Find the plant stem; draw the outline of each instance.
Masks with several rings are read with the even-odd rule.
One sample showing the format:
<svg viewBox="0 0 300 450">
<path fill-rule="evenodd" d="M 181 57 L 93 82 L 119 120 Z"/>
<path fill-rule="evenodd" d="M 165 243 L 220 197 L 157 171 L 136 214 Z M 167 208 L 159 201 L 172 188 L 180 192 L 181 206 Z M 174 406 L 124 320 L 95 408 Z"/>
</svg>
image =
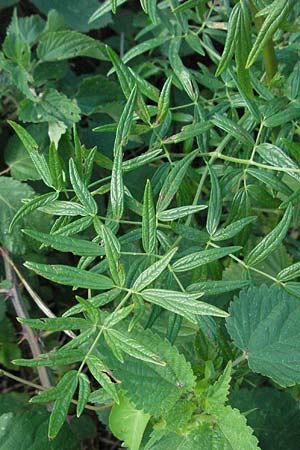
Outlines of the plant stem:
<svg viewBox="0 0 300 450">
<path fill-rule="evenodd" d="M 236 366 L 247 359 L 247 355 L 246 352 L 242 352 L 244 353 L 241 355 L 232 362 L 232 367 L 235 367 Z"/>
<path fill-rule="evenodd" d="M 19 295 L 16 285 L 15 275 L 9 262 L 7 258 L 7 252 L 1 248 L 5 269 L 6 279 L 11 282 L 12 287 L 9 289 L 8 294 L 12 301 L 17 317 L 27 318 L 28 316 L 24 306 L 21 298 Z M 26 326 L 22 325 L 23 331 L 25 335 L 29 345 L 32 354 L 35 359 L 42 353 L 37 340 L 31 328 Z M 46 367 L 37 367 L 39 378 L 42 386 L 46 388 L 51 387 L 51 385 Z"/>
</svg>

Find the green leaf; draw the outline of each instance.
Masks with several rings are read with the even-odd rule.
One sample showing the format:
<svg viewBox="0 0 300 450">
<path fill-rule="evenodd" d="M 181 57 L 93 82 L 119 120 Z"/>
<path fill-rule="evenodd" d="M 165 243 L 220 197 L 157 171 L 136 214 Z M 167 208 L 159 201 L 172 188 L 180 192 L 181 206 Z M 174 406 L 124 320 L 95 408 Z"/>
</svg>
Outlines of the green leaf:
<svg viewBox="0 0 300 450">
<path fill-rule="evenodd" d="M 207 206 L 205 205 L 190 205 L 188 206 L 184 206 L 175 208 L 158 213 L 158 220 L 165 222 L 170 221 L 176 220 L 191 214 L 194 214 L 207 208 Z"/>
<path fill-rule="evenodd" d="M 112 10 L 112 1 L 110 0 L 105 0 L 97 10 L 93 13 L 89 19 L 88 23 L 91 23 L 95 21 L 104 15 Z M 126 0 L 115 0 L 116 7 L 117 6 L 119 6 L 123 4 Z"/>
<path fill-rule="evenodd" d="M 159 194 L 159 198 L 157 204 L 157 212 L 159 213 L 163 211 L 168 207 L 179 188 L 182 181 L 191 163 L 196 156 L 199 150 L 195 150 L 180 161 L 176 162 L 168 175 L 165 180 Z"/>
<path fill-rule="evenodd" d="M 70 266 L 64 265 L 54 265 L 40 264 L 32 262 L 26 262 L 24 265 L 29 269 L 49 280 L 60 284 L 79 287 L 89 289 L 102 290 L 111 289 L 114 285 L 113 281 L 106 276 L 87 271 Z"/>
<path fill-rule="evenodd" d="M 67 416 L 68 410 L 72 399 L 74 394 L 77 387 L 78 381 L 77 373 L 74 369 L 65 374 L 59 382 L 56 388 L 58 395 L 55 402 L 50 418 L 48 431 L 48 435 L 49 439 L 53 439 L 57 435 L 64 423 Z"/>
<path fill-rule="evenodd" d="M 27 98 L 21 101 L 19 107 L 19 119 L 25 122 L 41 123 L 48 122 L 52 125 L 57 126 L 61 135 L 66 127 L 71 127 L 72 125 L 80 120 L 80 111 L 75 102 L 62 93 L 57 91 L 58 90 L 49 87 L 39 96 L 33 101 Z"/>
<path fill-rule="evenodd" d="M 219 76 L 228 66 L 233 56 L 238 36 L 238 26 L 240 11 L 240 7 L 241 9 L 240 3 L 237 3 L 231 11 L 228 23 L 228 29 L 224 49 L 216 71 L 216 76 Z"/>
<path fill-rule="evenodd" d="M 142 225 L 142 242 L 144 250 L 148 254 L 154 253 L 156 249 L 157 244 L 156 231 L 156 219 L 155 208 L 151 186 L 150 180 L 147 180 L 144 192 L 143 204 Z"/>
<path fill-rule="evenodd" d="M 155 123 L 158 124 L 163 123 L 164 119 L 165 119 L 168 112 L 169 111 L 170 95 L 172 83 L 172 78 L 168 78 L 164 84 L 162 90 L 160 94 L 158 103 L 156 121 Z"/>
<path fill-rule="evenodd" d="M 184 317 L 193 323 L 197 323 L 196 315 L 211 315 L 221 317 L 228 317 L 227 313 L 214 306 L 197 300 L 199 297 L 203 296 L 203 292 L 194 293 L 186 293 L 161 289 L 147 289 L 141 292 L 141 296 L 148 302 L 155 304 Z"/>
<path fill-rule="evenodd" d="M 185 393 L 193 389 L 195 381 L 192 370 L 189 363 L 188 364 L 183 355 L 179 353 L 177 348 L 157 335 L 153 334 L 150 330 L 144 330 L 136 326 L 131 332 L 130 336 L 146 348 L 151 348 L 152 352 L 159 355 L 162 360 L 166 362 L 165 366 L 155 364 L 137 359 L 125 354 L 123 363 L 115 359 L 114 355 L 108 349 L 102 348 L 107 365 L 113 369 L 114 376 L 121 380 L 122 384 L 122 389 L 126 391 L 126 396 L 135 404 L 136 408 L 142 410 L 146 413 L 157 416 L 167 411 L 175 405 L 177 400 Z M 119 330 L 125 333 L 126 328 L 125 324 Z"/>
<path fill-rule="evenodd" d="M 268 40 L 270 40 L 275 32 L 280 26 L 292 9 L 297 2 L 297 0 L 274 0 L 272 4 L 267 6 L 268 10 L 268 14 L 261 27 L 258 34 L 255 42 L 248 57 L 247 63 L 246 67 L 249 68 L 256 60 L 259 54 L 262 50 L 266 44 Z M 265 12 L 263 10 L 258 14 L 261 15 Z"/>
<path fill-rule="evenodd" d="M 90 325 L 85 319 L 71 318 L 64 318 L 62 317 L 54 318 L 32 319 L 19 317 L 18 320 L 21 324 L 27 325 L 33 328 L 41 330 L 54 331 L 58 331 L 78 329 L 84 328 Z"/>
<path fill-rule="evenodd" d="M 150 419 L 150 415 L 145 413 L 141 410 L 137 410 L 133 404 L 123 395 L 121 395 L 119 405 L 114 405 L 110 413 L 109 420 L 109 426 L 114 436 L 124 442 L 126 446 L 132 450 L 139 450 L 145 429 Z"/>
<path fill-rule="evenodd" d="M 257 146 L 256 150 L 257 150 L 258 154 L 262 157 L 264 161 L 271 165 L 275 167 L 286 168 L 286 172 L 292 177 L 300 181 L 300 174 L 287 169 L 300 169 L 297 165 L 283 150 L 276 146 L 268 143 L 264 143 Z"/>
<path fill-rule="evenodd" d="M 242 248 L 238 246 L 230 246 L 232 247 L 227 247 L 212 249 L 205 250 L 197 252 L 192 253 L 177 260 L 172 266 L 175 272 L 182 272 L 190 270 L 212 262 L 222 258 L 232 253 L 235 253 Z"/>
<path fill-rule="evenodd" d="M 137 93 L 136 85 L 131 92 L 122 114 L 117 128 L 114 146 L 114 160 L 112 169 L 110 197 L 113 215 L 115 219 L 120 219 L 122 216 L 124 208 L 124 190 L 122 169 L 123 155 L 123 148 L 127 143 L 128 138 L 132 122 Z"/>
<path fill-rule="evenodd" d="M 85 406 L 88 401 L 90 394 L 90 383 L 89 379 L 87 375 L 83 373 L 80 373 L 78 378 L 79 380 L 79 387 L 77 404 L 76 409 L 76 417 L 80 417 L 84 410 Z"/>
<path fill-rule="evenodd" d="M 160 259 L 145 270 L 140 274 L 132 286 L 132 290 L 138 292 L 142 290 L 155 280 L 167 267 L 173 257 L 177 251 L 177 248 L 174 248 L 167 253 Z"/>
<path fill-rule="evenodd" d="M 125 63 L 129 62 L 129 61 L 137 56 L 149 51 L 160 46 L 165 43 L 166 39 L 165 35 L 160 37 L 156 37 L 148 40 L 146 40 L 139 44 L 130 48 L 130 50 L 126 52 L 122 58 L 122 61 Z"/>
<path fill-rule="evenodd" d="M 9 227 L 9 232 L 10 234 L 13 230 L 16 224 L 29 214 L 37 209 L 46 205 L 49 203 L 53 202 L 58 197 L 58 193 L 54 192 L 56 193 L 52 193 L 44 194 L 40 196 L 34 198 L 26 202 L 17 212 L 13 217 Z"/>
<path fill-rule="evenodd" d="M 214 233 L 212 237 L 210 238 L 214 241 L 221 241 L 230 239 L 235 236 L 246 226 L 253 222 L 257 219 L 256 216 L 251 216 L 246 218 L 236 221 Z"/>
<path fill-rule="evenodd" d="M 298 263 L 292 264 L 292 265 L 287 267 L 279 272 L 276 277 L 279 280 L 283 282 L 285 282 L 295 278 L 299 277 L 300 273 L 300 262 L 296 262 Z"/>
<path fill-rule="evenodd" d="M 254 371 L 269 377 L 282 386 L 292 386 L 300 381 L 300 357 L 299 334 L 300 306 L 298 299 L 288 294 L 280 286 L 267 287 L 263 286 L 259 288 L 253 287 L 241 292 L 239 297 L 232 302 L 229 309 L 230 316 L 227 320 L 227 329 L 231 337 L 239 348 L 245 352 L 248 360 L 249 367 Z"/>
<path fill-rule="evenodd" d="M 81 205 L 80 204 L 75 202 L 61 201 L 54 201 L 44 206 L 40 207 L 40 210 L 46 213 L 51 215 L 66 216 L 86 216 L 89 214 L 87 210 Z"/>
<path fill-rule="evenodd" d="M 163 143 L 166 144 L 176 144 L 191 138 L 197 137 L 208 131 L 211 127 L 211 125 L 209 124 L 197 123 L 195 124 L 187 125 L 182 128 L 180 132 L 169 137 L 165 139 L 164 139 Z"/>
<path fill-rule="evenodd" d="M 208 212 L 206 224 L 206 228 L 209 234 L 212 235 L 215 233 L 219 224 L 222 212 L 222 199 L 221 192 L 218 180 L 216 175 L 212 167 L 208 165 L 208 169 L 210 173 L 211 183 L 211 190 L 208 208 Z"/>
<path fill-rule="evenodd" d="M 105 391 L 114 399 L 117 404 L 119 403 L 119 398 L 115 384 L 112 382 L 106 372 L 108 370 L 105 366 L 100 359 L 93 355 L 89 355 L 87 362 L 88 367 L 90 371 L 93 376 L 102 386 Z"/>
<path fill-rule="evenodd" d="M 51 228 L 51 234 L 56 235 L 68 236 L 72 235 L 77 234 L 85 230 L 91 225 L 93 221 L 93 217 L 86 216 L 69 223 L 66 225 L 58 227 L 55 229 Z"/>
<path fill-rule="evenodd" d="M 110 228 L 102 226 L 102 236 L 104 244 L 105 252 L 108 262 L 111 275 L 115 283 L 119 286 L 123 286 L 125 281 L 125 276 L 124 269 L 120 262 L 120 245 L 116 237 L 112 232 Z"/>
<path fill-rule="evenodd" d="M 140 87 L 136 95 L 136 111 L 139 116 L 146 124 L 150 124 L 150 116 L 148 110 L 144 101 L 139 91 L 141 90 L 141 86 L 131 70 L 127 67 L 115 52 L 111 48 L 107 46 L 106 49 L 109 57 L 116 71 L 119 81 L 120 85 L 125 96 L 128 99 L 136 84 Z"/>
<path fill-rule="evenodd" d="M 157 149 L 155 150 L 149 151 L 129 160 L 123 161 L 122 166 L 123 172 L 130 172 L 138 168 L 146 165 L 159 158 L 157 157 L 162 154 L 162 149 Z"/>
<path fill-rule="evenodd" d="M 75 193 L 77 197 L 89 214 L 94 215 L 97 213 L 97 205 L 94 199 L 82 180 L 80 178 L 76 167 L 73 159 L 70 159 L 69 166 L 69 171 L 71 183 Z"/>
<path fill-rule="evenodd" d="M 246 263 L 250 266 L 254 266 L 261 262 L 269 256 L 280 244 L 285 237 L 287 232 L 289 228 L 292 217 L 293 212 L 291 204 L 289 205 L 286 210 L 282 219 L 276 227 L 249 253 L 246 259 Z"/>
<path fill-rule="evenodd" d="M 86 35 L 81 34 L 77 32 L 67 30 L 69 31 L 58 31 L 45 33 L 40 39 L 37 49 L 37 56 L 42 61 L 58 61 L 81 56 L 90 57 L 102 60 L 106 60 L 105 48 L 103 44 L 96 40 Z"/>
<path fill-rule="evenodd" d="M 62 188 L 64 184 L 63 177 L 64 179 L 64 174 L 59 154 L 58 153 L 56 146 L 53 141 L 50 143 L 49 152 L 49 167 L 52 179 L 54 189 L 58 191 L 60 191 Z"/>
<path fill-rule="evenodd" d="M 50 187 L 52 186 L 52 179 L 49 167 L 44 156 L 45 155 L 40 154 L 38 146 L 34 139 L 30 135 L 23 127 L 12 121 L 8 121 L 8 122 L 14 130 L 23 144 L 27 151 L 35 167 L 41 178 L 46 185 Z"/>
<path fill-rule="evenodd" d="M 205 296 L 211 296 L 218 295 L 224 293 L 229 292 L 246 287 L 251 283 L 247 280 L 242 281 L 208 281 L 193 283 L 187 287 L 187 291 L 190 292 L 196 291 L 199 292 L 203 292 Z"/>
<path fill-rule="evenodd" d="M 205 391 L 204 396 L 205 398 L 204 409 L 209 412 L 216 407 L 223 406 L 227 401 L 230 389 L 231 373 L 232 365 L 230 360 L 226 366 L 222 374 L 214 384 L 209 386 L 207 390 Z"/>
<path fill-rule="evenodd" d="M 82 351 L 73 349 L 69 350 L 70 349 L 64 349 L 58 352 L 51 352 L 47 354 L 40 354 L 37 358 L 31 359 L 15 359 L 13 362 L 15 365 L 33 367 L 37 367 L 44 366 L 42 367 L 57 366 L 64 366 L 78 362 L 82 361 L 84 357 L 84 353 Z"/>
<path fill-rule="evenodd" d="M 71 238 L 64 236 L 42 233 L 32 230 L 22 230 L 26 235 L 46 245 L 50 245 L 51 247 L 62 252 L 69 252 L 75 255 L 86 256 L 100 256 L 104 255 L 104 249 L 97 244 L 96 243 L 75 238 Z"/>
<path fill-rule="evenodd" d="M 227 117 L 223 115 L 218 114 L 214 114 L 214 115 L 211 121 L 215 126 L 221 129 L 227 133 L 233 136 L 238 141 L 248 146 L 254 146 L 254 141 L 251 135 L 243 128 L 235 122 Z"/>
<path fill-rule="evenodd" d="M 116 346 L 122 351 L 134 358 L 147 362 L 158 365 L 164 366 L 167 364 L 161 360 L 160 356 L 153 353 L 153 351 L 147 348 L 131 337 L 127 334 L 121 333 L 114 329 L 110 329 L 105 332 L 110 336 Z"/>
</svg>

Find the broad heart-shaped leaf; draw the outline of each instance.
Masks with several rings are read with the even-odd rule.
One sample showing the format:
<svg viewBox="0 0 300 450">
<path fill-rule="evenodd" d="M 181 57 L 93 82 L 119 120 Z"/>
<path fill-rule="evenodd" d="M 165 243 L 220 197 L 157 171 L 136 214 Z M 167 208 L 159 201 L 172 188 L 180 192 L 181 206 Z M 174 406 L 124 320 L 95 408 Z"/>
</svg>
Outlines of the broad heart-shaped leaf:
<svg viewBox="0 0 300 450">
<path fill-rule="evenodd" d="M 283 217 L 279 223 L 249 254 L 246 259 L 246 263 L 250 266 L 256 265 L 261 262 L 265 259 L 280 245 L 282 241 L 285 237 L 289 227 L 292 218 L 293 210 L 291 204 L 287 208 Z"/>
<path fill-rule="evenodd" d="M 209 315 L 222 317 L 226 317 L 228 314 L 215 306 L 196 300 L 203 295 L 202 291 L 194 294 L 175 291 L 171 291 L 162 289 L 146 289 L 140 293 L 145 300 L 182 316 L 194 323 L 197 323 L 196 315 Z"/>
<path fill-rule="evenodd" d="M 130 450 L 139 450 L 142 438 L 146 427 L 150 419 L 150 415 L 136 409 L 134 405 L 122 394 L 120 397 L 120 405 L 115 404 L 110 412 L 109 421 L 109 426 L 114 436 L 123 441 Z"/>
<path fill-rule="evenodd" d="M 229 309 L 230 317 L 226 319 L 228 332 L 238 347 L 246 353 L 249 366 L 254 372 L 258 372 L 269 377 L 282 386 L 290 386 L 300 382 L 300 332 L 299 328 L 300 314 L 300 304 L 298 299 L 288 294 L 279 286 L 268 287 L 264 286 L 259 288 L 253 287 L 241 292 L 239 298 L 235 298 Z"/>
<path fill-rule="evenodd" d="M 50 265 L 31 262 L 26 262 L 24 265 L 29 269 L 49 280 L 60 284 L 89 289 L 102 290 L 111 289 L 114 285 L 113 281 L 109 278 L 103 275 L 98 274 L 73 267 L 64 265 Z"/>
<path fill-rule="evenodd" d="M 126 392 L 126 396 L 133 402 L 137 409 L 142 410 L 147 413 L 157 416 L 173 407 L 182 394 L 193 389 L 195 382 L 192 370 L 190 365 L 174 346 L 149 330 L 144 330 L 136 326 L 129 335 L 143 346 L 151 349 L 154 353 L 159 355 L 167 365 L 163 366 L 139 360 L 128 355 L 124 354 L 124 363 L 118 361 L 103 341 L 99 344 L 98 350 L 102 353 L 103 359 L 107 365 L 113 370 L 113 374 L 122 382 L 122 389 Z M 126 333 L 127 327 L 123 323 L 118 326 L 118 331 Z"/>
<path fill-rule="evenodd" d="M 86 241 L 82 239 L 72 238 L 64 236 L 47 234 L 38 232 L 34 230 L 23 230 L 24 233 L 30 237 L 44 244 L 49 245 L 53 248 L 62 252 L 70 252 L 75 255 L 86 256 L 97 256 L 104 255 L 104 249 L 94 242 Z"/>
<path fill-rule="evenodd" d="M 19 109 L 19 118 L 24 122 L 28 122 L 39 123 L 48 122 L 57 124 L 61 123 L 67 126 L 71 126 L 80 120 L 80 111 L 77 105 L 70 99 L 67 96 L 53 88 L 47 88 L 41 96 L 37 97 L 35 101 L 29 99 L 25 99 L 20 102 Z"/>
<path fill-rule="evenodd" d="M 67 26 L 72 29 L 77 31 L 86 32 L 92 29 L 99 29 L 107 25 L 111 20 L 110 14 L 106 14 L 99 19 L 95 21 L 90 25 L 88 23 L 89 18 L 91 15 L 99 5 L 98 0 L 83 0 L 74 6 L 73 0 L 65 0 L 63 3 L 59 0 L 33 0 L 33 3 L 40 11 L 46 15 L 52 10 L 54 10 L 62 16 Z M 41 18 L 38 16 L 31 16 Z"/>
<path fill-rule="evenodd" d="M 173 433 L 169 433 L 164 430 L 155 430 L 152 434 L 151 438 L 153 445 L 146 445 L 145 450 L 241 450 L 259 450 L 257 438 L 253 435 L 253 430 L 248 426 L 245 417 L 236 409 L 232 409 L 230 406 L 215 408 L 212 417 L 206 417 L 206 420 L 199 420 L 199 425 L 189 432 L 180 434 Z"/>
<path fill-rule="evenodd" d="M 86 35 L 73 31 L 57 31 L 45 33 L 39 41 L 37 52 L 38 58 L 42 61 L 58 61 L 80 56 L 85 56 L 103 60 L 107 59 L 104 45 L 98 41 Z"/>
<path fill-rule="evenodd" d="M 65 374 L 59 382 L 56 388 L 57 397 L 50 417 L 48 432 L 48 437 L 52 439 L 57 435 L 63 424 L 66 418 L 70 404 L 77 386 L 78 382 L 77 372 L 75 370 L 71 370 Z"/>
</svg>

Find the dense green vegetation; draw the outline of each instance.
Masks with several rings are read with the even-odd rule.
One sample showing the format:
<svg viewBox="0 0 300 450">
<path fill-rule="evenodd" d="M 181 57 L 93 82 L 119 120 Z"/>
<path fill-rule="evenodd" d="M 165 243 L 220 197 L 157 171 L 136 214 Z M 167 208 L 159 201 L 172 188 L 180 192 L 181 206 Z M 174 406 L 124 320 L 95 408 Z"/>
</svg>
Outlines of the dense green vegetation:
<svg viewBox="0 0 300 450">
<path fill-rule="evenodd" d="M 0 288 L 0 450 L 61 450 L 118 448 L 121 443 L 130 450 L 299 450 L 300 320 L 300 250 L 299 231 L 300 207 L 300 96 L 299 57 L 300 45 L 299 0 L 247 0 L 231 1 L 175 0 L 107 1 L 0 0 L 2 47 L 0 54 L 1 171 L 0 178 L 0 241 L 1 245 Z"/>
</svg>

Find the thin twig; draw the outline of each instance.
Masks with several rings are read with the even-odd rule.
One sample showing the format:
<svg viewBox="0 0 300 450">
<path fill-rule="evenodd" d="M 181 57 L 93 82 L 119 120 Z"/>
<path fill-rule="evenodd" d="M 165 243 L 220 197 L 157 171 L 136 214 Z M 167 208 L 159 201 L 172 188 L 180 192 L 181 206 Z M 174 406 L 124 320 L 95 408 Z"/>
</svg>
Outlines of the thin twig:
<svg viewBox="0 0 300 450">
<path fill-rule="evenodd" d="M 56 316 L 48 307 L 42 300 L 36 292 L 32 289 L 30 285 L 21 273 L 7 253 L 2 248 L 1 251 L 3 257 L 13 269 L 22 283 L 24 287 L 27 291 L 30 296 L 35 303 L 38 308 L 46 315 L 44 316 L 51 318 L 55 318 Z M 63 332 L 69 336 L 70 337 L 74 339 L 75 335 L 72 331 L 66 330 Z"/>
<path fill-rule="evenodd" d="M 5 268 L 6 279 L 11 282 L 12 287 L 9 289 L 8 294 L 12 301 L 17 317 L 27 318 L 28 316 L 25 307 L 19 294 L 16 285 L 15 275 L 9 262 L 7 257 L 7 253 L 4 249 L 0 249 L 2 254 Z M 22 325 L 24 335 L 27 340 L 32 354 L 35 359 L 42 353 L 37 340 L 31 328 L 24 325 Z M 37 369 L 41 385 L 47 388 L 51 386 L 47 371 L 45 367 L 37 367 Z"/>
</svg>

